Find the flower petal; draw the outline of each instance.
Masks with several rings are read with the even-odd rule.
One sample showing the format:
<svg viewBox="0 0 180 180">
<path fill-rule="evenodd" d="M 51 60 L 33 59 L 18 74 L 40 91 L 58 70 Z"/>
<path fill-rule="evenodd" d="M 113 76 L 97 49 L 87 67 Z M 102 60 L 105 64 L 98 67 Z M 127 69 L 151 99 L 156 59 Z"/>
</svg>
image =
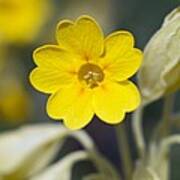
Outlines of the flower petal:
<svg viewBox="0 0 180 180">
<path fill-rule="evenodd" d="M 103 34 L 99 26 L 94 19 L 88 16 L 80 16 L 76 21 L 74 24 L 72 21 L 65 20 L 60 22 L 57 28 L 57 39 L 59 43 L 60 44 L 69 50 L 69 49 L 74 52 L 81 55 L 84 60 L 91 60 L 92 58 L 100 56 L 103 52 Z"/>
<path fill-rule="evenodd" d="M 129 112 L 135 110 L 140 103 L 140 96 L 138 91 L 136 87 L 132 82 L 128 81 L 126 81 L 119 83 L 107 81 L 94 91 L 94 98 L 93 100 L 94 110 L 98 117 L 102 119 L 104 121 L 108 123 L 113 124 L 121 122 L 124 118 L 125 112 Z"/>
<path fill-rule="evenodd" d="M 34 69 L 31 73 L 30 76 L 30 80 L 33 86 L 40 91 L 47 93 L 51 93 L 55 92 L 61 87 L 65 85 L 70 85 L 68 84 L 72 83 L 75 78 L 75 72 L 77 71 L 78 61 L 77 59 L 76 61 L 76 56 L 74 56 L 70 53 L 66 52 L 65 50 L 61 49 L 57 46 L 51 45 L 47 45 L 37 49 L 34 53 L 34 58 L 35 62 L 39 67 Z"/>
<path fill-rule="evenodd" d="M 105 70 L 107 75 L 110 79 L 113 79 L 118 81 L 122 81 L 127 79 L 130 77 L 137 71 L 141 64 L 142 56 L 142 52 L 138 49 L 133 48 L 134 44 L 134 39 L 132 35 L 128 32 L 124 31 L 119 31 L 114 33 L 107 37 L 105 41 L 105 55 L 101 60 L 100 64 L 101 63 Z"/>
<path fill-rule="evenodd" d="M 82 128 L 88 124 L 91 120 L 94 114 L 93 112 L 92 105 L 92 91 L 87 89 L 84 89 L 77 81 L 77 83 L 70 86 L 62 89 L 50 97 L 47 104 L 47 111 L 50 117 L 54 119 L 64 119 L 64 122 L 67 127 L 71 129 L 78 129 Z"/>
<path fill-rule="evenodd" d="M 47 69 L 36 68 L 31 72 L 30 77 L 30 81 L 33 86 L 38 90 L 45 93 L 51 93 L 55 92 L 59 89 L 64 86 L 66 86 L 73 82 L 73 79 L 75 79 L 69 72 L 69 74 L 64 72 L 64 73 L 60 71 L 51 69 L 47 70 Z"/>
<path fill-rule="evenodd" d="M 125 53 L 126 53 L 131 49 L 133 48 L 134 44 L 134 40 L 133 36 L 130 32 L 126 31 L 118 31 L 109 35 L 105 40 L 105 45 L 106 57 L 114 60 L 120 57 L 123 57 Z"/>
<path fill-rule="evenodd" d="M 48 69 L 51 67 L 56 69 L 60 69 L 61 70 L 69 68 L 76 63 L 77 64 L 81 62 L 79 59 L 79 57 L 77 55 L 67 51 L 61 47 L 57 45 L 45 45 L 41 47 L 36 49 L 33 54 L 33 58 L 35 63 L 40 67 L 43 68 Z"/>
</svg>

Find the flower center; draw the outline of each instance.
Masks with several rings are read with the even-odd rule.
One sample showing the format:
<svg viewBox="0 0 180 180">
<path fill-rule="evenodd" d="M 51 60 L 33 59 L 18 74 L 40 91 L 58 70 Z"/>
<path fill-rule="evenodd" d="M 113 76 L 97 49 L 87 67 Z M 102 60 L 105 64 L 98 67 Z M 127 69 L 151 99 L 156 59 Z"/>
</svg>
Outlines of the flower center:
<svg viewBox="0 0 180 180">
<path fill-rule="evenodd" d="M 98 66 L 94 64 L 88 63 L 83 65 L 82 65 L 79 70 L 78 75 L 78 77 L 80 81 L 84 81 L 88 86 L 89 88 L 93 88 L 98 86 L 100 82 L 102 82 L 104 78 L 104 74 L 102 70 L 99 66 Z"/>
</svg>

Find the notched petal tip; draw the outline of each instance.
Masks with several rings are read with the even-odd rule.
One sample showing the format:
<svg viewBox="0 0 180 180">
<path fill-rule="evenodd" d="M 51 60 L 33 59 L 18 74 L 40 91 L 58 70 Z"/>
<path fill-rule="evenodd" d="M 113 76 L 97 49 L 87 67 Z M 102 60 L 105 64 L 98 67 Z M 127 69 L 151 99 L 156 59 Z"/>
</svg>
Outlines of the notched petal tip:
<svg viewBox="0 0 180 180">
<path fill-rule="evenodd" d="M 94 17 L 87 15 L 82 15 L 80 16 L 76 19 L 75 24 L 77 24 L 84 20 L 87 21 L 89 21 L 95 25 L 100 32 L 102 37 L 102 41 L 104 37 L 104 35 L 103 31 L 100 25 L 96 20 Z"/>
<path fill-rule="evenodd" d="M 29 77 L 29 81 L 32 86 L 38 91 L 44 93 L 49 94 L 50 92 L 45 90 L 38 85 L 37 80 L 36 74 L 40 69 L 41 68 L 37 67 L 35 68 L 30 72 Z"/>
<path fill-rule="evenodd" d="M 128 80 L 129 81 L 123 82 L 126 83 L 129 89 L 129 94 L 131 94 L 131 97 L 128 102 L 127 107 L 126 109 L 125 107 L 125 111 L 128 113 L 131 112 L 135 110 L 140 106 L 141 102 L 141 95 L 136 85 L 132 82 Z"/>
<path fill-rule="evenodd" d="M 120 31 L 116 31 L 108 35 L 105 39 L 105 43 L 107 43 L 107 41 L 108 41 L 112 38 L 119 38 L 117 37 L 121 38 L 125 38 L 124 37 L 128 38 L 128 41 L 131 42 L 131 46 L 134 47 L 135 43 L 135 40 L 133 34 L 131 32 L 124 30 L 118 30 Z"/>
<path fill-rule="evenodd" d="M 70 20 L 67 19 L 63 20 L 59 21 L 59 22 L 56 27 L 56 37 L 58 32 L 61 28 L 66 28 L 70 26 L 73 26 L 74 24 L 74 22 Z"/>
<path fill-rule="evenodd" d="M 96 20 L 94 20 L 96 19 L 88 15 L 82 15 L 80 16 L 74 21 L 66 19 L 64 20 L 59 21 L 59 22 L 56 28 L 56 32 L 58 33 L 59 29 L 64 28 L 66 28 L 70 26 L 76 25 L 83 20 L 87 20 L 90 21 L 100 28 L 100 27 Z"/>
<path fill-rule="evenodd" d="M 55 108 L 54 109 L 55 105 L 54 107 L 53 102 L 56 97 L 58 93 L 53 93 L 55 94 L 51 94 L 47 101 L 46 106 L 46 111 L 49 117 L 55 120 L 61 120 L 64 118 L 59 114 L 57 113 L 60 111 L 57 111 L 57 107 Z"/>
<path fill-rule="evenodd" d="M 70 53 L 65 49 L 58 45 L 45 45 L 38 48 L 34 51 L 34 52 L 33 56 L 35 64 L 39 67 L 42 67 L 47 69 L 48 71 L 50 68 L 61 69 L 64 63 L 72 63 L 74 59 L 73 58 L 74 55 L 71 53 Z"/>
<path fill-rule="evenodd" d="M 78 96 L 78 94 L 71 90 L 74 89 L 76 92 L 76 88 L 79 92 L 78 88 L 73 85 L 74 86 L 64 89 L 60 89 L 62 90 L 53 94 L 52 94 L 48 100 L 46 107 L 46 110 L 48 114 L 52 119 L 59 120 L 63 120 L 64 123 L 67 128 L 74 130 L 76 130 L 84 128 L 92 120 L 94 113 L 91 106 L 90 99 L 89 95 L 87 94 L 82 96 Z M 83 106 L 83 111 L 82 109 Z"/>
<path fill-rule="evenodd" d="M 41 46 L 33 51 L 33 58 L 34 62 L 38 67 L 40 64 L 39 59 L 43 59 L 43 55 L 46 56 L 48 55 L 47 51 L 49 50 L 50 51 L 61 51 L 63 50 L 60 46 L 56 45 L 47 45 L 49 44 Z"/>
<path fill-rule="evenodd" d="M 71 130 L 73 131 L 80 130 L 86 127 L 89 123 L 78 125 L 80 124 L 77 125 L 73 123 L 71 123 L 71 121 L 66 120 L 68 119 L 63 119 L 63 122 L 65 126 L 66 127 Z"/>
<path fill-rule="evenodd" d="M 124 118 L 126 113 L 130 112 L 134 110 L 139 106 L 140 102 L 140 96 L 139 92 L 137 88 L 133 83 L 129 81 L 125 81 L 120 83 L 115 82 L 107 81 L 102 88 L 97 89 L 94 93 L 93 104 L 96 115 L 105 122 L 109 124 L 115 124 L 121 122 Z"/>
<path fill-rule="evenodd" d="M 143 53 L 141 49 L 135 48 L 133 48 L 136 54 L 137 53 L 139 55 L 141 62 L 143 58 Z"/>
<path fill-rule="evenodd" d="M 137 57 L 136 60 L 136 68 L 134 69 L 136 69 L 132 75 L 134 75 L 140 68 L 142 64 L 143 60 L 143 53 L 140 49 L 136 48 L 133 48 L 134 54 L 134 58 L 136 56 Z"/>
<path fill-rule="evenodd" d="M 115 119 L 115 118 L 110 119 L 109 117 L 108 119 L 103 116 L 103 118 L 101 115 L 97 114 L 98 117 L 104 122 L 110 125 L 116 125 L 124 121 L 125 119 L 125 117 L 126 113 L 122 111 L 121 113 L 119 110 L 119 117 Z"/>
<path fill-rule="evenodd" d="M 32 57 L 34 61 L 34 62 L 37 66 L 38 64 L 36 60 L 36 55 L 39 51 L 41 48 L 41 47 L 38 48 L 33 51 Z"/>
<path fill-rule="evenodd" d="M 29 74 L 29 81 L 32 86 L 36 89 L 37 89 L 35 84 L 34 83 L 34 75 L 36 72 L 36 70 L 37 72 L 39 68 L 37 67 L 33 69 Z"/>
<path fill-rule="evenodd" d="M 92 22 L 96 24 L 98 27 L 99 25 L 95 19 L 94 17 L 87 15 L 82 15 L 78 17 L 75 22 L 77 25 L 80 21 L 85 20 L 87 20 Z"/>
</svg>

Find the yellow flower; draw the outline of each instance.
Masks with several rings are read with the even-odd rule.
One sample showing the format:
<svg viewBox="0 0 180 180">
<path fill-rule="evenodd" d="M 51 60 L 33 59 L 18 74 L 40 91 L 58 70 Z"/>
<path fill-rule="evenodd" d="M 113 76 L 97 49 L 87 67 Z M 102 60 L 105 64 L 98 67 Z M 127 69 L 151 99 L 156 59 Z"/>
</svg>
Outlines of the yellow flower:
<svg viewBox="0 0 180 180">
<path fill-rule="evenodd" d="M 34 52 L 34 58 L 35 62 L 38 67 L 34 69 L 30 75 L 30 80 L 33 86 L 38 90 L 43 92 L 52 94 L 48 100 L 47 109 L 49 116 L 55 119 L 63 119 L 66 126 L 71 129 L 79 129 L 87 125 L 95 114 L 106 123 L 115 124 L 122 121 L 126 112 L 130 112 L 137 108 L 140 102 L 140 95 L 135 85 L 131 82 L 127 80 L 130 77 L 137 71 L 141 63 L 142 55 L 140 50 L 133 48 L 134 44 L 133 36 L 129 32 L 123 31 L 117 31 L 108 36 L 105 40 L 102 32 L 99 26 L 94 19 L 88 16 L 81 16 L 74 22 L 67 20 L 60 22 L 57 27 L 57 36 L 58 45 L 46 45 L 39 48 Z"/>
<path fill-rule="evenodd" d="M 12 124 L 17 124 L 22 122 L 29 116 L 31 109 L 31 105 L 32 103 L 30 97 L 26 91 L 22 86 L 22 85 L 18 80 L 11 76 L 12 77 L 4 77 L 3 76 L 4 80 L 1 80 L 0 87 L 0 116 L 4 121 L 9 123 Z M 12 91 L 13 89 L 13 93 Z"/>
<path fill-rule="evenodd" d="M 18 43 L 31 41 L 36 35 L 41 26 L 47 18 L 49 10 L 49 5 L 48 0 L 0 0 L 0 35 L 5 41 Z"/>
</svg>

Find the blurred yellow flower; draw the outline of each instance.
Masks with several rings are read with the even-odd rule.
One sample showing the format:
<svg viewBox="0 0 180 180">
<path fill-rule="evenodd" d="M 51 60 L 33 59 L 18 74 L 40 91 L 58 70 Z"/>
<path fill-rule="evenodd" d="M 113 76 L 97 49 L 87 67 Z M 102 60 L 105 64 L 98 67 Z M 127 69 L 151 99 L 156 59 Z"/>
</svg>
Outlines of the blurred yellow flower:
<svg viewBox="0 0 180 180">
<path fill-rule="evenodd" d="M 80 129 L 87 125 L 95 114 L 105 122 L 111 124 L 115 124 L 122 121 L 126 112 L 130 112 L 137 108 L 140 102 L 140 95 L 135 85 L 131 82 L 127 80 L 130 77 L 137 71 L 141 63 L 142 55 L 141 51 L 132 47 L 134 47 L 134 39 L 131 33 L 124 31 L 118 31 L 113 33 L 104 39 L 103 33 L 94 19 L 88 16 L 81 16 L 74 22 L 66 20 L 60 22 L 57 27 L 57 36 L 58 45 L 46 45 L 39 48 L 34 52 L 34 58 L 35 62 L 38 67 L 34 69 L 30 75 L 30 80 L 33 86 L 40 91 L 52 94 L 47 103 L 47 111 L 50 117 L 57 119 L 63 119 L 66 126 L 71 129 Z"/>
<path fill-rule="evenodd" d="M 5 78 L 5 81 L 1 80 L 0 87 L 0 115 L 3 120 L 10 123 L 18 123 L 26 119 L 28 116 L 29 115 L 32 103 L 28 94 L 22 86 L 18 80 L 11 77 L 12 78 Z"/>
<path fill-rule="evenodd" d="M 6 41 L 15 43 L 24 42 L 22 43 L 27 42 L 33 40 L 39 29 L 46 19 L 49 14 L 49 5 L 48 0 L 0 0 L 0 36 Z"/>
</svg>

